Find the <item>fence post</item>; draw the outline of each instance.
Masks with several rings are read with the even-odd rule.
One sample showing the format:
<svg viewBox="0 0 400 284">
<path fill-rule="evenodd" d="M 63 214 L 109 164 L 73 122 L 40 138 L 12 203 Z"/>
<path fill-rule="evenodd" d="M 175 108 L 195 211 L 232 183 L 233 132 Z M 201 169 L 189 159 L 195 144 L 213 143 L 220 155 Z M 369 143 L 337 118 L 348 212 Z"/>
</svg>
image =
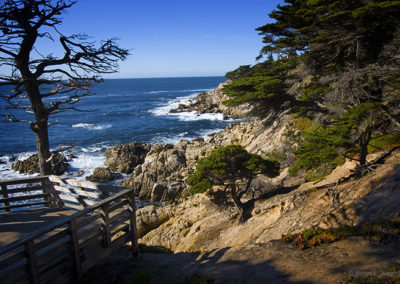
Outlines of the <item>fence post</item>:
<svg viewBox="0 0 400 284">
<path fill-rule="evenodd" d="M 10 198 L 9 197 L 7 191 L 7 185 L 1 185 L 2 189 L 1 193 L 4 199 Z M 6 202 L 4 202 L 5 207 L 8 207 L 4 210 L 6 210 L 6 212 L 11 212 L 10 204 L 7 200 Z"/>
<path fill-rule="evenodd" d="M 136 216 L 136 212 L 135 197 L 134 190 L 131 190 L 128 194 L 127 198 L 128 200 L 128 205 L 129 219 L 130 223 L 129 226 L 129 230 L 131 245 L 131 251 L 133 256 L 136 257 L 138 254 L 138 240 L 137 229 Z"/>
<path fill-rule="evenodd" d="M 46 191 L 50 196 L 50 202 L 49 207 L 62 208 L 63 208 L 63 202 L 59 196 L 58 191 L 55 190 L 54 185 L 58 185 L 60 184 L 50 181 L 50 179 L 45 179 L 47 180 L 42 181 L 43 192 L 45 189 Z"/>
<path fill-rule="evenodd" d="M 72 250 L 74 258 L 75 266 L 75 270 L 77 278 L 79 281 L 81 279 L 82 271 L 81 258 L 79 245 L 79 241 L 77 227 L 76 219 L 72 219 L 69 223 L 69 227 L 71 235 Z"/>
<path fill-rule="evenodd" d="M 111 244 L 111 233 L 110 229 L 109 210 L 109 203 L 105 203 L 101 208 L 102 227 L 103 235 L 103 242 L 105 247 L 109 247 Z"/>
<path fill-rule="evenodd" d="M 33 240 L 30 240 L 25 243 L 25 250 L 27 258 L 27 266 L 30 283 L 40 283 L 40 276 L 38 268 L 38 264 L 34 247 Z"/>
</svg>

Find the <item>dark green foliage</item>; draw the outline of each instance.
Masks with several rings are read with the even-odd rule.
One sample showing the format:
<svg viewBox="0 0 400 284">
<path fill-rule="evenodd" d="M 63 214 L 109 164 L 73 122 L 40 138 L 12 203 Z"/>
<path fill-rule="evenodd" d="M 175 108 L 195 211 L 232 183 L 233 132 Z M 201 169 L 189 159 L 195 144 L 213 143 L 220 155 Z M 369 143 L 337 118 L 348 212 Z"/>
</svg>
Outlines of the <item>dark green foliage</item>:
<svg viewBox="0 0 400 284">
<path fill-rule="evenodd" d="M 400 40 L 400 1 L 370 0 L 357 1 L 335 0 L 286 0 L 269 15 L 274 21 L 256 29 L 263 37 L 264 47 L 259 58 L 267 56 L 267 61 L 251 66 L 242 66 L 228 74 L 235 81 L 223 89 L 231 98 L 224 103 L 230 107 L 249 102 L 254 114 L 262 117 L 271 114 L 276 114 L 289 107 L 302 108 L 301 114 L 308 118 L 313 117 L 326 122 L 311 132 L 307 133 L 301 129 L 299 137 L 304 137 L 304 143 L 297 148 L 297 161 L 291 169 L 292 174 L 301 169 L 313 169 L 315 176 L 323 176 L 343 162 L 345 157 L 359 159 L 360 169 L 365 166 L 367 153 L 375 146 L 369 141 L 383 137 L 390 137 L 393 143 L 377 142 L 377 148 L 397 144 L 400 122 Z"/>
<path fill-rule="evenodd" d="M 240 66 L 236 69 L 225 74 L 225 77 L 233 81 L 235 81 L 243 77 L 248 75 L 251 71 L 251 66 L 249 65 L 244 65 Z"/>
<path fill-rule="evenodd" d="M 213 150 L 208 157 L 203 158 L 199 160 L 195 171 L 187 178 L 186 183 L 192 186 L 189 190 L 192 193 L 203 192 L 214 185 L 226 186 L 224 191 L 215 192 L 211 194 L 211 200 L 221 206 L 227 206 L 229 203 L 227 194 L 230 193 L 234 203 L 240 212 L 240 221 L 244 220 L 244 212 L 247 208 L 246 204 L 241 201 L 243 195 L 250 192 L 250 185 L 253 178 L 258 174 L 265 174 L 271 177 L 275 176 L 279 174 L 279 163 L 271 159 L 264 159 L 256 154 L 250 154 L 241 145 L 230 145 L 219 147 Z M 246 186 L 239 186 L 237 181 L 247 181 Z"/>
<path fill-rule="evenodd" d="M 289 98 L 285 91 L 286 90 L 285 81 L 288 72 L 293 66 L 293 60 L 283 59 L 275 61 L 267 61 L 256 65 L 231 84 L 224 87 L 223 91 L 232 98 L 224 102 L 227 106 L 234 106 L 246 103 L 252 103 L 257 109 L 256 111 L 258 115 L 262 116 L 265 109 L 269 109 L 280 108 L 283 102 L 288 100 Z"/>
<path fill-rule="evenodd" d="M 201 171 L 197 171 L 193 173 L 186 179 L 186 183 L 193 186 L 188 190 L 193 194 L 198 193 L 201 193 L 208 189 L 212 187 L 212 184 L 208 178 L 204 177 Z"/>
<path fill-rule="evenodd" d="M 313 82 L 311 85 L 302 89 L 300 95 L 296 98 L 300 101 L 315 101 L 319 100 L 320 97 L 327 94 L 329 90 L 329 87 L 323 86 L 318 85 L 317 82 Z"/>
<path fill-rule="evenodd" d="M 391 41 L 400 19 L 400 1 L 375 1 L 371 0 L 361 1 L 333 0 L 314 1 L 304 0 L 285 1 L 285 5 L 278 5 L 277 9 L 268 16 L 276 20 L 256 29 L 264 36 L 263 40 L 267 45 L 261 52 L 267 54 L 271 52 L 289 56 L 306 52 L 307 61 L 310 66 L 314 67 L 316 71 L 321 70 L 329 65 L 333 65 L 342 68 L 351 64 L 359 66 L 376 61 L 385 44 Z"/>
<path fill-rule="evenodd" d="M 208 157 L 203 158 L 198 161 L 196 171 L 187 178 L 186 183 L 192 186 L 190 190 L 192 193 L 203 192 L 214 185 L 223 185 L 229 183 L 234 183 L 236 179 L 250 178 L 259 173 L 268 174 L 266 175 L 273 176 L 279 174 L 279 163 L 274 160 L 268 159 L 262 159 L 258 154 L 250 154 L 241 145 L 230 145 L 219 147 L 213 150 Z"/>
<path fill-rule="evenodd" d="M 309 169 L 317 167 L 324 163 L 333 165 L 332 169 L 341 162 L 341 155 L 353 154 L 362 152 L 362 147 L 366 148 L 370 142 L 371 134 L 367 140 L 363 139 L 367 131 L 372 131 L 372 126 L 377 125 L 381 123 L 382 116 L 379 103 L 365 103 L 348 110 L 345 114 L 335 119 L 337 120 L 325 127 L 318 127 L 315 131 L 307 133 L 304 138 L 305 142 L 297 149 L 296 153 L 297 161 L 290 169 L 290 173 L 294 174 L 301 169 Z M 365 159 L 365 157 L 360 157 L 360 159 Z"/>
</svg>

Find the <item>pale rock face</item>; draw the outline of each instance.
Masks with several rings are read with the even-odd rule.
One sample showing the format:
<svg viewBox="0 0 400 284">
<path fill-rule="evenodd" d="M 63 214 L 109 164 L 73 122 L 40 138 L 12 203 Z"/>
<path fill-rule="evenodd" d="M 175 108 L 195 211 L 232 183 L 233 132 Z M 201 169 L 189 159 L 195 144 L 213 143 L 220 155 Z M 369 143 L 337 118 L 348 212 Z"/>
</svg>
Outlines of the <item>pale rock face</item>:
<svg viewBox="0 0 400 284">
<path fill-rule="evenodd" d="M 105 165 L 109 170 L 121 173 L 131 173 L 135 167 L 143 162 L 146 156 L 150 149 L 151 145 L 146 143 L 132 142 L 125 144 L 116 146 L 109 149 L 105 152 L 106 160 Z"/>
<path fill-rule="evenodd" d="M 180 104 L 177 109 L 171 111 L 171 113 L 188 112 L 195 111 L 199 113 L 223 113 L 227 119 L 230 115 L 230 117 L 235 118 L 244 118 L 248 116 L 249 111 L 251 111 L 251 108 L 249 104 L 244 104 L 239 106 L 233 107 L 229 107 L 223 104 L 223 102 L 228 100 L 229 96 L 224 93 L 222 89 L 226 85 L 231 83 L 231 81 L 227 81 L 219 84 L 217 88 L 208 93 L 202 93 L 198 95 L 187 105 Z"/>
<path fill-rule="evenodd" d="M 242 224 L 238 225 L 234 222 L 235 216 L 232 212 L 220 210 L 216 205 L 212 204 L 205 194 L 198 194 L 178 205 L 168 207 L 169 216 L 156 224 L 162 224 L 141 237 L 140 242 L 150 245 L 160 245 L 170 249 L 175 252 L 184 251 L 202 251 L 225 247 L 239 247 L 250 244 L 263 243 L 281 238 L 283 234 L 297 233 L 305 229 L 315 227 L 328 228 L 359 225 L 371 221 L 400 216 L 400 151 L 398 150 L 382 165 L 376 170 L 358 180 L 354 180 L 335 186 L 338 180 L 350 174 L 351 162 L 337 168 L 336 172 L 326 178 L 334 185 L 320 188 L 315 187 L 328 184 L 311 182 L 287 193 L 278 194 L 267 199 L 257 200 L 252 211 L 252 217 Z"/>
</svg>

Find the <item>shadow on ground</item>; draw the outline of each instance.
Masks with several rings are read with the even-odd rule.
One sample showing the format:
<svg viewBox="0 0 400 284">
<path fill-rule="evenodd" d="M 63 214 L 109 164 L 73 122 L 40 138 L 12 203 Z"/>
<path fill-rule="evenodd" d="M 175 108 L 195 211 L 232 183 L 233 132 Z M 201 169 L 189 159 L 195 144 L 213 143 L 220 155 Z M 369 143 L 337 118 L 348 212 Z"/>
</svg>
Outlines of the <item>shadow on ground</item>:
<svg viewBox="0 0 400 284">
<path fill-rule="evenodd" d="M 87 273 L 83 282 L 87 284 L 94 283 L 200 283 L 314 283 L 312 282 L 296 282 L 290 280 L 290 275 L 274 268 L 271 260 L 264 261 L 259 263 L 251 263 L 248 259 L 244 260 L 221 260 L 230 247 L 204 252 L 167 254 L 163 253 L 141 253 L 138 259 L 130 262 L 127 250 L 121 250 L 119 257 L 109 258 L 106 262 Z M 125 254 L 125 258 L 121 257 L 121 253 Z"/>
</svg>

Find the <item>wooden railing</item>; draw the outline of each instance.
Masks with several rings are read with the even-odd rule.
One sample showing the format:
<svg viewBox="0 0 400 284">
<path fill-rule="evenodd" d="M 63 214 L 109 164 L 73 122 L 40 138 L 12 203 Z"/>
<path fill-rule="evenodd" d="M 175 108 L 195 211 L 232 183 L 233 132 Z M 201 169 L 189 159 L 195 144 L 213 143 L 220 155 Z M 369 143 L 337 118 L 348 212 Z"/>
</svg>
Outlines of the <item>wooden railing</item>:
<svg viewBox="0 0 400 284">
<path fill-rule="evenodd" d="M 38 193 L 26 195 L 31 199 L 42 199 L 42 201 L 35 201 L 24 204 L 31 206 L 45 205 L 51 207 L 59 207 L 63 204 L 70 208 L 69 200 L 60 198 L 66 193 L 68 197 L 75 196 L 82 208 L 90 200 L 93 204 L 71 215 L 40 229 L 5 247 L 0 249 L 0 283 L 23 283 L 27 280 L 31 283 L 67 283 L 73 280 L 79 280 L 82 274 L 114 250 L 130 242 L 132 253 L 137 255 L 137 235 L 135 211 L 135 200 L 133 190 L 123 190 L 99 202 L 94 201 L 106 193 L 106 189 L 94 184 L 85 183 L 86 186 L 98 186 L 87 194 L 81 187 L 83 182 L 78 182 L 74 185 L 72 180 L 63 180 L 57 177 L 46 177 L 21 180 L 19 184 L 16 180 L 1 182 L 3 198 L 0 202 L 4 203 L 3 209 L 9 211 L 15 208 L 21 208 L 20 204 L 12 205 L 13 201 L 21 201 L 23 197 L 7 197 L 6 193 L 24 192 L 24 187 L 19 186 L 15 189 L 6 189 L 10 185 L 35 183 L 28 192 L 34 188 Z M 38 184 L 44 185 L 42 190 Z M 98 190 L 103 193 L 94 193 Z M 66 184 L 73 187 L 65 187 Z"/>
<path fill-rule="evenodd" d="M 1 190 L 0 207 L 0 212 L 3 211 L 11 212 L 18 208 L 39 207 L 53 207 L 62 208 L 62 207 L 80 210 L 93 204 L 107 197 L 112 193 L 119 192 L 122 188 L 107 185 L 103 185 L 87 181 L 83 181 L 71 179 L 63 179 L 57 176 L 47 176 L 45 177 L 36 177 L 24 179 L 17 179 L 4 181 L 0 181 Z"/>
</svg>

